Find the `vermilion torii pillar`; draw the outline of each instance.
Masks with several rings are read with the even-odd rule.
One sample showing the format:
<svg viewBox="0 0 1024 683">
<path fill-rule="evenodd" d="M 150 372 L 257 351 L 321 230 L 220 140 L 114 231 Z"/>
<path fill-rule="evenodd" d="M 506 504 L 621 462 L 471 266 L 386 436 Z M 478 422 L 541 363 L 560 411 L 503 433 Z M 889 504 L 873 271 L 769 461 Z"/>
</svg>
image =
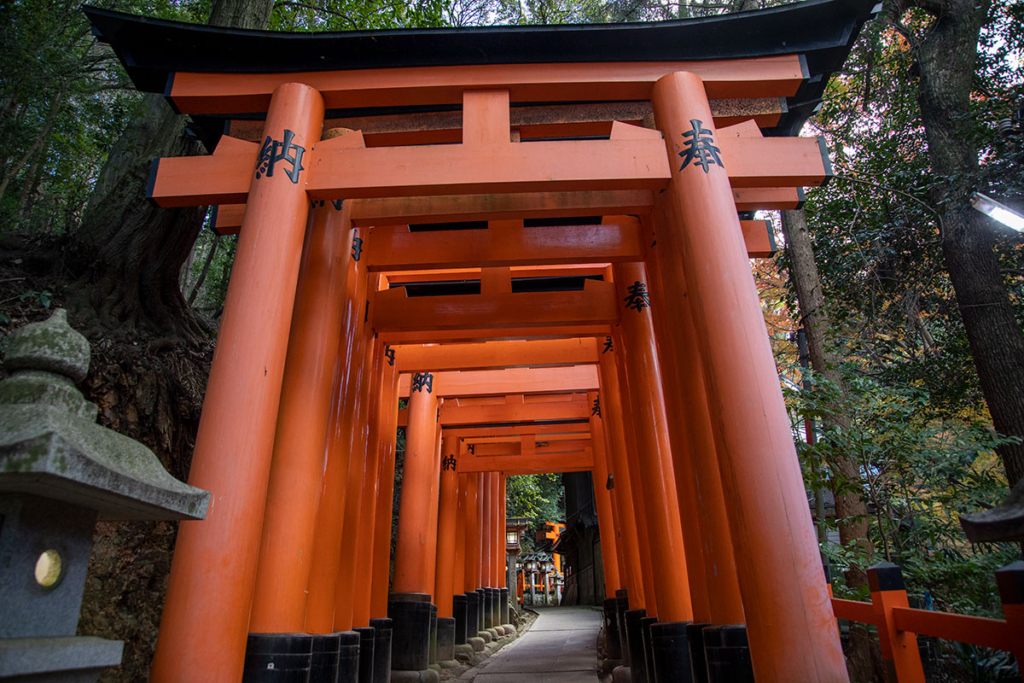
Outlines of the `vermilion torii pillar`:
<svg viewBox="0 0 1024 683">
<path fill-rule="evenodd" d="M 433 590 L 431 564 L 436 560 L 430 545 L 432 536 L 430 506 L 436 505 L 436 469 L 438 400 L 433 392 L 434 376 L 430 373 L 416 373 L 413 378 L 410 397 L 402 491 L 394 556 L 394 572 L 388 614 L 393 620 L 393 669 L 397 671 L 424 671 L 429 665 L 430 599 Z"/>
<path fill-rule="evenodd" d="M 351 235 L 347 207 L 337 208 L 329 202 L 313 211 L 306 238 L 291 327 L 268 491 L 260 553 L 249 630 L 256 633 L 295 633 L 304 630 L 305 607 L 316 519 L 323 473 L 325 441 L 335 376 L 336 356 L 341 330 L 342 307 L 334 303 L 342 298 L 347 274 Z"/>
<path fill-rule="evenodd" d="M 656 353 L 646 274 L 641 263 L 615 265 L 616 290 L 621 300 L 621 333 L 630 401 L 633 411 L 642 488 L 645 501 L 647 530 L 652 562 L 650 569 L 653 576 L 656 599 L 653 605 L 647 601 L 647 617 L 657 616 L 660 622 L 679 622 L 692 620 L 692 612 L 688 568 L 693 564 L 687 561 L 677 500 L 661 385 L 661 375 Z"/>
<path fill-rule="evenodd" d="M 438 609 L 438 618 L 452 617 L 452 597 L 455 591 L 455 579 L 456 543 L 459 476 L 457 470 L 459 440 L 446 436 L 442 442 L 442 449 L 437 539 L 437 565 L 435 583 L 434 599 Z"/>
<path fill-rule="evenodd" d="M 324 110 L 323 99 L 315 89 L 299 83 L 285 83 L 274 90 L 262 134 L 272 145 L 252 174 L 246 215 L 242 226 L 190 472 L 189 484 L 212 492 L 209 511 L 204 522 L 182 522 L 179 531 L 150 680 L 162 683 L 194 681 L 198 670 L 209 680 L 236 681 L 242 676 L 250 610 L 289 333 L 309 203 L 305 191 L 306 170 L 301 160 L 320 137 Z"/>
<path fill-rule="evenodd" d="M 600 532 L 606 598 L 615 596 L 615 591 L 622 586 L 619 571 L 621 554 L 610 493 L 607 488 L 608 468 L 604 443 L 604 429 L 601 421 L 599 396 L 598 392 L 588 392 L 587 396 L 593 407 L 590 422 L 594 456 L 593 485 Z"/>
<path fill-rule="evenodd" d="M 679 497 L 692 496 L 696 504 L 708 602 L 708 615 L 695 614 L 695 620 L 704 619 L 717 626 L 742 624 L 744 619 L 725 501 L 722 489 L 716 446 L 712 432 L 700 354 L 690 309 L 691 299 L 686 295 L 672 299 L 677 304 L 672 311 L 651 308 L 657 334 L 659 356 L 663 369 L 663 384 L 668 412 L 679 417 L 668 422 L 676 474 L 676 486 Z M 678 262 L 662 264 L 656 244 L 647 256 L 654 294 L 658 300 L 668 301 L 661 279 L 662 268 L 678 268 Z"/>
<path fill-rule="evenodd" d="M 343 303 L 342 334 L 337 353 L 339 361 L 327 437 L 327 455 L 320 496 L 307 596 L 305 632 L 318 634 L 333 633 L 339 568 L 342 561 L 341 551 L 345 520 L 346 500 L 349 489 L 350 462 L 354 448 L 360 445 L 355 436 L 358 410 L 364 399 L 360 394 L 364 385 L 364 354 L 367 340 L 364 331 L 364 306 L 367 284 L 365 259 L 351 258 Z M 357 246 L 361 249 L 365 244 L 364 229 L 353 230 L 353 255 Z"/>
<path fill-rule="evenodd" d="M 384 426 L 382 444 L 381 461 L 375 518 L 380 521 L 374 527 L 371 609 L 371 617 L 376 618 L 386 618 L 391 556 L 391 520 L 393 516 L 393 502 L 398 414 L 398 387 L 399 375 L 395 366 L 395 351 L 385 347 L 385 356 L 388 360 L 389 392 L 385 394 L 387 400 L 380 405 Z"/>
<path fill-rule="evenodd" d="M 678 259 L 684 270 L 686 285 L 664 271 L 666 292 L 690 294 L 705 368 L 714 428 L 721 438 L 720 464 L 755 674 L 759 683 L 803 681 L 846 683 L 847 675 L 783 397 L 737 217 L 728 175 L 718 154 L 715 130 L 702 81 L 692 73 L 678 72 L 658 79 L 651 94 L 656 121 L 664 136 L 671 164 L 672 179 L 665 193 L 656 197 L 658 239 L 666 259 Z"/>
</svg>

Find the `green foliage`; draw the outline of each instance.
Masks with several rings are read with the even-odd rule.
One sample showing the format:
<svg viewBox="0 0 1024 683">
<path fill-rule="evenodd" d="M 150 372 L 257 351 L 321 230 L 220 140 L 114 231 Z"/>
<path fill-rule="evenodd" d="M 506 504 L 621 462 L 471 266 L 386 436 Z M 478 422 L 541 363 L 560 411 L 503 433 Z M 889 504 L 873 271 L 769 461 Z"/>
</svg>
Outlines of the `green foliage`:
<svg viewBox="0 0 1024 683">
<path fill-rule="evenodd" d="M 808 488 L 857 492 L 868 504 L 872 542 L 884 559 L 902 565 L 910 592 L 923 598 L 927 592 L 937 609 L 972 614 L 997 614 L 1000 608 L 991 571 L 1012 562 L 1018 550 L 1013 544 L 968 545 L 957 522 L 960 514 L 997 505 L 1005 494 L 1006 482 L 1000 462 L 992 450 L 1011 439 L 994 434 L 986 422 L 949 418 L 931 408 L 932 398 L 926 388 L 899 383 L 890 385 L 864 373 L 861 365 L 847 362 L 841 370 L 847 394 L 841 396 L 834 385 L 811 373 L 812 391 L 786 389 L 787 400 L 799 423 L 812 418 L 819 426 L 815 444 L 798 443 Z M 837 594 L 844 594 L 841 572 L 854 563 L 865 566 L 855 548 L 827 544 L 824 549 L 835 568 Z M 828 466 L 841 453 L 859 463 L 861 478 L 854 481 L 841 480 Z M 849 429 L 840 428 L 827 419 L 840 410 L 850 421 Z M 829 528 L 835 528 L 838 520 L 828 519 Z"/>
<path fill-rule="evenodd" d="M 506 493 L 507 501 L 506 514 L 510 517 L 522 517 L 530 520 L 530 532 L 524 535 L 524 548 L 528 550 L 532 549 L 532 541 L 528 541 L 527 537 L 532 538 L 534 532 L 547 521 L 561 521 L 565 519 L 564 488 L 560 474 L 532 474 L 526 475 L 511 476 L 507 478 Z"/>
</svg>

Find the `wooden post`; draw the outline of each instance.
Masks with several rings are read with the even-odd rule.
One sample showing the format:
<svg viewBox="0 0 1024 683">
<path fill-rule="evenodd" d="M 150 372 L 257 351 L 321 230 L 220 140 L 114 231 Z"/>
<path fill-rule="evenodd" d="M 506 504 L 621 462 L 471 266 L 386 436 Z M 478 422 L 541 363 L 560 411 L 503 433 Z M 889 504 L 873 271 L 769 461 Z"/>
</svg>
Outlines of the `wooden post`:
<svg viewBox="0 0 1024 683">
<path fill-rule="evenodd" d="M 458 495 L 455 534 L 455 559 L 453 593 L 462 593 L 468 590 L 466 578 L 466 518 L 468 513 L 467 504 L 467 491 L 469 475 L 458 474 Z M 460 457 L 465 451 L 465 444 L 460 440 L 457 445 Z"/>
<path fill-rule="evenodd" d="M 269 633 L 301 632 L 304 628 L 306 597 L 320 488 L 322 484 L 326 435 L 341 327 L 342 308 L 334 303 L 343 296 L 348 267 L 351 241 L 348 204 L 339 209 L 329 202 L 313 211 L 306 238 L 296 294 L 271 467 L 258 568 L 249 627 L 250 632 Z"/>
<path fill-rule="evenodd" d="M 1017 646 L 1013 651 L 1014 657 L 1018 664 L 1020 676 L 1024 681 L 1024 667 L 1019 666 L 1024 660 L 1024 561 L 1017 561 L 996 571 L 995 576 L 1000 596 L 1008 632 L 1018 634 Z"/>
<path fill-rule="evenodd" d="M 431 533 L 429 527 L 432 483 L 437 474 L 435 463 L 438 402 L 433 392 L 433 375 L 429 373 L 415 373 L 410 398 L 402 492 L 394 557 L 393 593 L 418 593 L 430 595 L 434 586 L 428 582 L 430 571 L 428 565 L 435 560 L 427 551 Z"/>
<path fill-rule="evenodd" d="M 893 607 L 909 607 L 908 600 L 901 568 L 888 562 L 881 562 L 869 568 L 867 572 L 872 604 L 879 637 L 879 642 L 888 683 L 921 683 L 925 681 L 916 635 L 900 631 L 896 628 Z"/>
<path fill-rule="evenodd" d="M 700 562 L 689 561 L 683 539 L 678 502 L 675 489 L 671 449 L 668 436 L 660 370 L 656 350 L 647 277 L 642 263 L 615 264 L 613 269 L 620 306 L 622 353 L 626 363 L 627 389 L 633 411 L 649 541 L 656 598 L 655 605 L 647 604 L 647 617 L 657 616 L 660 622 L 679 622 L 693 620 L 688 569 L 696 568 L 703 572 Z"/>
<path fill-rule="evenodd" d="M 365 352 L 368 362 L 364 407 L 359 410 L 360 422 L 352 437 L 356 440 L 363 439 L 363 444 L 355 443 L 353 452 L 363 462 L 359 472 L 350 469 L 361 485 L 352 500 L 346 500 L 346 537 L 351 533 L 353 550 L 351 561 L 340 568 L 336 600 L 335 631 L 350 630 L 354 627 L 369 627 L 371 591 L 359 588 L 371 580 L 373 535 L 379 463 L 379 405 L 382 389 L 384 357 L 382 343 L 370 341 L 366 345 L 373 348 Z M 352 596 L 343 602 L 339 599 L 343 591 Z M 343 556 L 348 543 L 343 536 Z"/>
<path fill-rule="evenodd" d="M 594 459 L 593 484 L 600 536 L 604 575 L 605 597 L 614 597 L 616 590 L 622 586 L 619 574 L 619 561 L 620 553 L 618 545 L 617 531 L 610 493 L 606 486 L 608 479 L 608 466 L 604 443 L 604 433 L 598 392 L 588 392 L 587 397 L 593 407 L 590 422 Z"/>
<path fill-rule="evenodd" d="M 389 377 L 390 389 L 385 395 L 386 401 L 380 405 L 385 425 L 382 437 L 381 465 L 379 472 L 379 484 L 375 517 L 379 522 L 375 524 L 373 546 L 373 580 L 371 590 L 371 617 L 376 618 L 386 618 L 391 556 L 391 537 L 393 510 L 396 446 L 398 415 L 398 385 L 399 375 L 394 364 L 394 351 L 385 347 L 385 355 L 389 360 L 387 372 Z"/>
<path fill-rule="evenodd" d="M 715 443 L 712 432 L 699 348 L 688 296 L 670 298 L 666 295 L 661 272 L 672 268 L 676 282 L 684 282 L 677 260 L 662 263 L 657 243 L 647 253 L 648 271 L 656 301 L 674 301 L 676 306 L 652 308 L 663 375 L 663 385 L 668 413 L 673 416 L 668 422 L 679 499 L 691 501 L 690 514 L 699 522 L 685 539 L 688 544 L 696 531 L 703 560 L 707 602 L 706 607 L 694 602 L 695 621 L 723 625 L 733 625 L 745 623 Z"/>
<path fill-rule="evenodd" d="M 194 681 L 198 671 L 208 680 L 234 681 L 241 678 L 288 340 L 309 203 L 304 189 L 308 173 L 301 162 L 319 138 L 323 120 L 323 99 L 315 89 L 297 82 L 278 85 L 271 98 L 263 134 L 272 144 L 268 164 L 255 168 L 211 370 L 188 483 L 212 493 L 207 519 L 180 524 L 151 678 L 162 683 Z"/>
<path fill-rule="evenodd" d="M 600 357 L 599 368 L 600 394 L 603 398 L 602 405 L 603 420 L 608 432 L 613 475 L 616 483 L 616 496 L 621 502 L 620 509 L 624 544 L 631 571 L 627 578 L 629 582 L 627 586 L 630 608 L 635 609 L 644 608 L 648 602 L 647 590 L 652 598 L 654 594 L 650 571 L 650 554 L 646 542 L 646 518 L 641 489 L 636 483 L 634 453 L 627 447 L 626 432 L 626 417 L 623 413 L 618 373 L 618 354 L 615 348 L 613 338 L 609 336 L 605 340 Z"/>
<path fill-rule="evenodd" d="M 367 339 L 364 333 L 367 280 L 365 259 L 350 258 L 343 309 L 341 340 L 338 349 L 337 375 L 327 436 L 327 454 L 320 497 L 307 596 L 305 632 L 320 634 L 334 632 L 334 627 L 339 570 L 342 565 L 342 546 L 348 495 L 355 485 L 350 479 L 354 449 L 360 445 L 356 437 L 359 410 L 363 402 L 364 359 Z M 367 231 L 357 228 L 353 233 L 353 253 L 356 245 L 365 248 Z"/>
<path fill-rule="evenodd" d="M 692 296 L 694 321 L 699 336 L 714 429 L 721 437 L 720 464 L 755 674 L 760 683 L 814 680 L 824 683 L 846 683 L 848 676 L 820 563 L 818 548 L 784 402 L 726 170 L 717 157 L 715 131 L 702 81 L 692 73 L 678 72 L 658 79 L 651 94 L 656 121 L 664 136 L 673 176 L 666 191 L 656 196 L 658 246 L 665 258 L 678 259 L 684 268 L 685 284 L 663 273 L 668 297 Z"/>
<path fill-rule="evenodd" d="M 464 592 L 470 592 L 482 587 L 480 583 L 480 548 L 479 481 L 482 476 L 481 472 L 466 475 L 466 511 L 464 525 L 464 543 L 465 573 Z M 476 632 L 474 627 L 470 636 L 475 636 Z"/>
<path fill-rule="evenodd" d="M 434 464 L 431 479 L 430 499 L 428 505 L 427 511 L 429 515 L 429 533 L 426 551 L 429 557 L 427 564 L 427 583 L 430 587 L 430 593 L 432 597 L 432 602 L 436 605 L 437 596 L 434 592 L 437 572 L 437 550 L 441 461 L 442 457 L 442 431 L 440 421 L 435 426 L 434 455 Z M 439 406 L 443 403 L 443 399 L 438 399 Z"/>
<path fill-rule="evenodd" d="M 457 528 L 457 513 L 459 493 L 458 487 L 460 478 L 457 471 L 459 441 L 455 438 L 445 437 L 442 443 L 442 454 L 440 476 L 440 488 L 437 542 L 437 567 L 434 598 L 439 618 L 452 617 L 452 597 L 455 591 L 455 579 Z"/>
</svg>

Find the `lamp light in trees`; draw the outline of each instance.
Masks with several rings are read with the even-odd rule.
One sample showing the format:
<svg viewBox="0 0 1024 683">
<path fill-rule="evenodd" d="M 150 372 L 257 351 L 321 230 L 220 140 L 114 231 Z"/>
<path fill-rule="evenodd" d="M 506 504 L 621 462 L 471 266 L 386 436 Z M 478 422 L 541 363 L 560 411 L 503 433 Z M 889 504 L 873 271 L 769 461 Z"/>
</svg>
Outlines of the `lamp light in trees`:
<svg viewBox="0 0 1024 683">
<path fill-rule="evenodd" d="M 981 193 L 975 193 L 971 200 L 973 208 L 995 220 L 1019 232 L 1024 232 L 1024 216 L 1016 211 Z"/>
</svg>

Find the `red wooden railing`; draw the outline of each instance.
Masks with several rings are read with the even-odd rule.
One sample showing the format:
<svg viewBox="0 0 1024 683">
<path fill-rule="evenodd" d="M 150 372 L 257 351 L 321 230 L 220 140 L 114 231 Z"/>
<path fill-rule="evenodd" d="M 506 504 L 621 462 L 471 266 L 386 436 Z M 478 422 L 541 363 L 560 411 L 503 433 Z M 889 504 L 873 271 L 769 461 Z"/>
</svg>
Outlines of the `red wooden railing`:
<svg viewBox="0 0 1024 683">
<path fill-rule="evenodd" d="M 1018 562 L 995 572 L 1005 615 L 1003 620 L 910 608 L 900 567 L 883 562 L 868 570 L 871 603 L 833 598 L 832 604 L 836 618 L 877 626 L 883 658 L 890 673 L 898 683 L 924 683 L 925 679 L 917 645 L 917 635 L 933 637 L 1012 652 L 1015 656 L 1024 681 L 1024 562 Z"/>
</svg>

